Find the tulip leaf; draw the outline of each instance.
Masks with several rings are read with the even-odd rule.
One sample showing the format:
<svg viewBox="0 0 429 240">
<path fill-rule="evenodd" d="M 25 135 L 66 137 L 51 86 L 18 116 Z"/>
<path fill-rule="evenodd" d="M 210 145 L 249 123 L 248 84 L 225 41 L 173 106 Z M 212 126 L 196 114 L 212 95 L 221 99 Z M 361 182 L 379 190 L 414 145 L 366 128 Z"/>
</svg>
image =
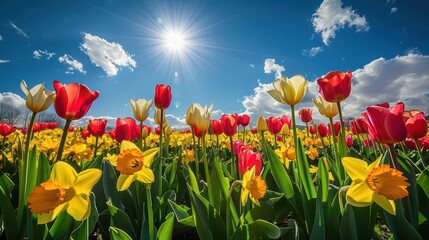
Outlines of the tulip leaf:
<svg viewBox="0 0 429 240">
<path fill-rule="evenodd" d="M 264 220 L 259 219 L 257 220 L 252 222 L 248 224 L 242 225 L 235 231 L 231 238 L 233 240 L 238 239 L 236 240 L 247 239 L 276 239 L 280 237 L 281 235 L 281 231 L 279 227 L 269 222 Z"/>
<path fill-rule="evenodd" d="M 118 228 L 114 227 L 110 227 L 109 230 L 111 239 L 116 240 L 131 240 L 134 238 L 132 238 L 124 231 Z"/>
<path fill-rule="evenodd" d="M 325 161 L 321 160 L 319 160 L 318 167 L 318 192 L 319 192 L 323 193 L 321 195 L 322 202 L 326 202 L 327 201 L 329 186 L 329 174 Z"/>
<path fill-rule="evenodd" d="M 0 188 L 1 186 L 6 196 L 11 197 L 11 193 L 13 188 L 15 185 L 13 181 L 9 178 L 9 176 L 1 171 L 0 172 Z"/>
<path fill-rule="evenodd" d="M 425 194 L 428 199 L 429 197 L 429 167 L 428 165 L 419 176 L 417 179 L 417 184 L 421 187 Z"/>
<path fill-rule="evenodd" d="M 197 180 L 194 173 L 193 172 L 189 166 L 188 164 L 186 169 L 188 173 L 188 182 L 194 191 L 199 192 L 199 189 Z"/>
<path fill-rule="evenodd" d="M 270 147 L 267 147 L 269 162 L 272 175 L 280 190 L 284 193 L 286 198 L 288 199 L 292 199 L 294 197 L 294 193 L 293 189 L 292 182 L 284 166 L 280 161 L 278 157 Z"/>
<path fill-rule="evenodd" d="M 65 211 L 63 211 L 56 219 L 49 231 L 49 234 L 52 239 L 68 239 L 73 229 L 74 221 L 73 217 L 72 217 Z"/>
<path fill-rule="evenodd" d="M 419 221 L 418 219 L 419 213 L 418 186 L 416 179 L 416 174 L 413 168 L 413 167 L 407 159 L 403 159 L 404 154 L 398 154 L 399 163 L 403 172 L 405 176 L 408 180 L 406 181 L 411 185 L 407 187 L 408 195 L 408 196 L 403 199 L 403 202 L 409 205 L 410 206 L 408 209 L 408 215 L 412 218 L 410 219 L 409 219 L 411 224 L 414 228 L 418 228 Z"/>
<path fill-rule="evenodd" d="M 112 203 L 108 202 L 107 201 L 107 205 L 110 213 L 110 226 L 112 227 L 119 228 L 125 231 L 127 234 L 136 238 L 136 234 L 134 230 L 133 226 L 127 214 L 123 211 L 112 205 Z"/>
<path fill-rule="evenodd" d="M 88 239 L 89 235 L 92 233 L 95 228 L 96 224 L 98 221 L 99 216 L 95 201 L 95 196 L 92 192 L 90 195 L 91 208 L 91 212 L 89 218 L 81 222 L 77 228 L 75 228 L 71 234 L 71 239 L 75 239 L 82 240 Z"/>
<path fill-rule="evenodd" d="M 401 200 L 397 200 L 396 202 L 395 200 L 396 210 L 396 216 L 390 214 L 384 210 L 383 210 L 387 225 L 393 234 L 394 238 L 397 239 L 414 239 L 418 240 L 419 239 L 423 239 L 422 237 L 417 231 L 407 220 L 404 215 L 404 210 L 402 205 Z"/>
<path fill-rule="evenodd" d="M 103 154 L 101 154 L 98 156 L 92 161 L 88 164 L 86 164 L 82 170 L 84 170 L 92 168 L 96 168 L 102 170 Z"/>
<path fill-rule="evenodd" d="M 342 239 L 353 240 L 358 240 L 358 236 L 353 208 L 350 204 L 346 204 L 345 206 L 343 215 L 340 224 L 340 235 Z"/>
<path fill-rule="evenodd" d="M 262 204 L 260 205 L 262 206 L 253 208 L 246 214 L 245 219 L 248 222 L 246 223 L 251 223 L 259 219 L 260 219 L 273 222 L 275 215 L 274 209 L 266 204 Z"/>
<path fill-rule="evenodd" d="M 13 207 L 8 196 L 9 194 L 6 193 L 2 185 L 0 185 L 0 202 L 1 214 L 3 219 L 3 223 L 6 231 L 6 238 L 9 239 L 18 239 L 18 224 L 15 212 Z M 2 172 L 2 181 L 5 175 Z"/>
<path fill-rule="evenodd" d="M 322 189 L 321 191 L 320 187 L 325 187 L 319 185 L 319 189 L 317 196 L 316 205 L 316 212 L 310 237 L 311 240 L 315 239 L 320 240 L 318 239 L 322 240 L 326 238 L 326 228 L 324 215 L 323 210 L 323 202 L 327 202 L 325 201 L 327 200 L 323 201 L 323 195 L 325 194 Z M 324 165 L 323 161 L 319 161 L 319 167 L 321 167 L 321 165 Z M 327 196 L 327 191 L 326 194 Z"/>
<path fill-rule="evenodd" d="M 298 143 L 295 149 L 296 153 L 296 159 L 298 167 L 299 174 L 307 199 L 308 200 L 316 198 L 316 193 L 311 176 L 309 171 L 309 167 L 307 158 L 302 143 L 301 138 L 298 137 Z"/>
<path fill-rule="evenodd" d="M 111 204 L 123 210 L 125 208 L 124 207 L 121 201 L 119 192 L 117 191 L 116 186 L 117 178 L 116 173 L 112 166 L 108 161 L 104 161 L 103 166 L 103 172 L 102 176 L 103 180 L 103 187 L 105 196 L 107 200 L 111 202 Z"/>
<path fill-rule="evenodd" d="M 172 239 L 174 223 L 174 213 L 170 212 L 166 217 L 166 221 L 163 223 L 161 225 L 157 233 L 157 238 L 160 239 Z"/>
<path fill-rule="evenodd" d="M 26 180 L 24 184 L 25 194 L 25 203 L 27 200 L 27 198 L 36 186 L 37 174 L 38 176 L 37 169 L 37 146 L 35 145 L 30 152 L 27 161 L 24 161 L 24 169 L 26 176 Z"/>
<path fill-rule="evenodd" d="M 174 201 L 168 200 L 169 203 L 171 207 L 172 208 L 178 222 L 191 227 L 195 227 L 195 225 L 193 217 L 189 215 L 185 209 L 181 206 L 177 205 Z"/>
<path fill-rule="evenodd" d="M 36 183 L 36 185 L 38 185 L 48 180 L 50 176 L 50 166 L 49 161 L 46 155 L 42 152 L 39 156 L 38 169 L 38 173 Z"/>
</svg>

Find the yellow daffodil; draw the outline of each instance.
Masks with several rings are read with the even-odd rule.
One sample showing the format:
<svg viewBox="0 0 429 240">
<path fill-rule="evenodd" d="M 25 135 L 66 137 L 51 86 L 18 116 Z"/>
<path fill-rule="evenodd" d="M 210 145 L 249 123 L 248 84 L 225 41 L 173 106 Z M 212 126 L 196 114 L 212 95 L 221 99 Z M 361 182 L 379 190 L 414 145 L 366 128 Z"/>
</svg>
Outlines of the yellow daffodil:
<svg viewBox="0 0 429 240">
<path fill-rule="evenodd" d="M 307 156 L 312 160 L 314 160 L 318 157 L 319 153 L 318 154 L 317 148 L 310 147 L 308 150 L 309 151 L 306 151 Z"/>
<path fill-rule="evenodd" d="M 78 143 L 74 144 L 64 150 L 64 155 L 71 158 L 78 163 L 79 163 L 83 160 L 87 160 L 91 158 L 92 156 L 92 150 L 89 148 L 88 148 L 86 144 L 82 143 Z"/>
<path fill-rule="evenodd" d="M 38 224 L 42 224 L 50 222 L 56 218 L 61 212 L 66 210 L 68 214 L 72 216 L 77 221 L 83 221 L 89 217 L 91 210 L 90 198 L 89 195 L 94 185 L 97 183 L 101 176 L 102 172 L 98 169 L 88 169 L 83 171 L 78 174 L 70 165 L 64 162 L 60 161 L 53 166 L 49 180 L 34 188 L 34 189 L 28 198 L 30 212 L 38 214 Z"/>
<path fill-rule="evenodd" d="M 364 207 L 370 205 L 375 202 L 388 212 L 395 215 L 396 209 L 394 201 L 409 195 L 406 188 L 410 185 L 406 182 L 407 178 L 402 175 L 403 173 L 384 164 L 380 166 L 381 155 L 377 160 L 369 165 L 364 161 L 356 158 L 348 157 L 341 159 L 344 167 L 353 182 L 347 191 L 347 202 L 353 206 L 360 207 Z"/>
<path fill-rule="evenodd" d="M 184 150 L 182 158 L 182 163 L 185 164 L 189 164 L 191 162 L 195 161 L 194 152 L 194 150 L 190 150 L 186 149 L 188 150 Z"/>
<path fill-rule="evenodd" d="M 334 103 L 328 102 L 321 97 L 319 95 L 317 98 L 313 99 L 312 99 L 314 104 L 317 108 L 320 114 L 328 118 L 332 118 L 338 115 L 338 107 L 336 103 L 334 102 L 332 102 Z"/>
<path fill-rule="evenodd" d="M 305 95 L 307 90 L 308 82 L 302 75 L 296 75 L 289 79 L 289 78 L 282 76 L 281 79 L 278 79 L 273 82 L 274 89 L 267 92 L 277 101 L 281 103 L 293 106 L 301 101 Z"/>
<path fill-rule="evenodd" d="M 133 111 L 134 116 L 137 121 L 141 122 L 145 121 L 148 117 L 150 108 L 151 108 L 152 104 L 152 99 L 151 99 L 147 101 L 147 100 L 143 98 L 139 98 L 135 101 L 132 99 L 129 100 L 131 106 Z"/>
<path fill-rule="evenodd" d="M 294 147 L 290 146 L 291 147 L 286 147 L 281 141 L 280 144 L 280 149 L 276 149 L 275 152 L 279 157 L 279 160 L 284 164 L 287 169 L 289 169 L 290 161 L 295 160 L 295 151 Z"/>
<path fill-rule="evenodd" d="M 50 107 L 54 101 L 56 97 L 55 93 L 45 89 L 43 84 L 39 84 L 35 86 L 30 90 L 27 87 L 26 83 L 23 79 L 20 84 L 21 89 L 24 93 L 26 96 L 26 105 L 29 110 L 35 113 L 36 113 L 44 111 Z"/>
<path fill-rule="evenodd" d="M 107 153 L 105 157 L 103 158 L 108 161 L 109 161 L 111 165 L 116 167 L 117 165 L 117 160 L 118 156 L 115 154 L 113 154 Z"/>
<path fill-rule="evenodd" d="M 154 157 L 158 152 L 158 148 L 153 148 L 143 152 L 133 143 L 128 141 L 123 141 L 121 144 L 120 152 L 117 158 L 117 163 L 116 168 L 120 173 L 117 183 L 117 187 L 118 191 L 123 191 L 129 188 L 132 182 L 137 179 L 139 181 L 145 183 L 150 183 L 154 182 L 154 175 L 150 167 L 151 164 Z"/>
<path fill-rule="evenodd" d="M 243 177 L 241 195 L 241 201 L 243 206 L 245 205 L 250 194 L 250 199 L 257 205 L 259 206 L 259 199 L 263 198 L 266 192 L 266 182 L 259 176 L 255 176 L 255 166 L 253 166 L 251 170 L 247 170 L 244 174 Z"/>
</svg>

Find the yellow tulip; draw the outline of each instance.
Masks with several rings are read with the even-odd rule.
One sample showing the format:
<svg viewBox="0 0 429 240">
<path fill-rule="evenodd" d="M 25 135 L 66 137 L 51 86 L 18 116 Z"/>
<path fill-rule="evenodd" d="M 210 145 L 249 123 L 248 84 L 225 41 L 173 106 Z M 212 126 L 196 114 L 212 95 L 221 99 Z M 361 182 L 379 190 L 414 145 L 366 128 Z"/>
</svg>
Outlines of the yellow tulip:
<svg viewBox="0 0 429 240">
<path fill-rule="evenodd" d="M 157 108 L 155 108 L 154 119 L 155 122 L 160 125 L 161 123 L 161 110 Z M 168 126 L 168 123 L 165 117 L 165 111 L 162 111 L 163 125 L 162 127 L 164 127 Z"/>
<path fill-rule="evenodd" d="M 257 128 L 258 132 L 263 132 L 267 130 L 268 130 L 268 126 L 266 121 L 264 117 L 263 116 L 259 116 L 257 122 Z"/>
<path fill-rule="evenodd" d="M 403 173 L 395 169 L 390 168 L 390 166 L 385 164 L 380 166 L 382 155 L 376 161 L 368 165 L 366 161 L 351 157 L 342 158 L 342 162 L 344 167 L 353 182 L 347 191 L 346 199 L 348 203 L 353 206 L 360 207 L 368 206 L 375 202 L 389 213 L 393 215 L 396 213 L 395 200 L 408 196 L 408 192 L 406 189 L 410 184 L 406 182 L 407 178 L 402 175 Z"/>
<path fill-rule="evenodd" d="M 313 99 L 313 102 L 317 108 L 320 114 L 328 118 L 332 118 L 338 115 L 338 105 L 334 102 L 335 103 L 328 102 L 321 97 L 319 96 L 315 99 Z"/>
<path fill-rule="evenodd" d="M 64 210 L 77 221 L 82 221 L 88 218 L 91 211 L 91 207 L 89 195 L 94 185 L 97 183 L 101 176 L 102 172 L 98 169 L 91 168 L 83 171 L 78 174 L 69 164 L 59 161 L 53 167 L 49 180 L 34 188 L 34 189 L 28 198 L 30 212 L 38 214 L 38 224 L 44 224 L 52 221 Z"/>
<path fill-rule="evenodd" d="M 140 122 L 141 122 L 145 121 L 148 117 L 150 108 L 151 108 L 152 104 L 152 99 L 151 99 L 147 101 L 145 99 L 141 98 L 140 98 L 135 101 L 131 99 L 129 101 L 133 111 L 135 119 Z"/>
<path fill-rule="evenodd" d="M 27 87 L 26 83 L 23 79 L 20 84 L 21 90 L 23 91 L 26 96 L 26 105 L 29 110 L 35 113 L 41 112 L 44 111 L 50 107 L 54 101 L 56 97 L 56 93 L 50 91 L 46 89 L 45 89 L 43 84 L 39 84 L 35 86 L 30 90 Z"/>
<path fill-rule="evenodd" d="M 197 128 L 203 132 L 207 131 L 210 125 L 210 121 L 211 113 L 213 109 L 213 105 L 212 103 L 210 107 L 207 107 L 207 104 L 203 109 L 201 105 L 197 103 L 196 105 L 195 103 L 195 111 L 193 115 L 194 115 L 194 123 L 197 127 Z"/>
<path fill-rule="evenodd" d="M 188 109 L 186 115 L 186 124 L 192 127 L 195 125 L 195 115 L 197 104 L 198 103 L 192 103 L 190 107 Z"/>
<path fill-rule="evenodd" d="M 129 188 L 130 185 L 136 180 L 145 183 L 150 183 L 154 182 L 154 175 L 150 167 L 151 164 L 154 157 L 158 152 L 158 148 L 153 148 L 143 152 L 133 143 L 125 140 L 121 142 L 120 152 L 117 158 L 117 164 L 116 168 L 120 173 L 117 182 L 117 187 L 118 191 L 123 191 Z"/>
<path fill-rule="evenodd" d="M 293 106 L 301 101 L 305 95 L 307 90 L 308 82 L 302 75 L 296 75 L 289 79 L 289 78 L 282 76 L 281 79 L 278 79 L 273 82 L 274 89 L 267 92 L 277 101 L 281 103 Z"/>
</svg>

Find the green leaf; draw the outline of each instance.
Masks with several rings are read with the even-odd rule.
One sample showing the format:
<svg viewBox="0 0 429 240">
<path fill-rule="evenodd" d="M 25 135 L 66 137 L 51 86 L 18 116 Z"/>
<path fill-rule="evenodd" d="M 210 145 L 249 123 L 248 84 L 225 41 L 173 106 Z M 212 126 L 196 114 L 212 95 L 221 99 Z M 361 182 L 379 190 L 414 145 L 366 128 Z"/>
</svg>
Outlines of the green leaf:
<svg viewBox="0 0 429 240">
<path fill-rule="evenodd" d="M 270 147 L 267 147 L 269 162 L 272 175 L 280 190 L 284 193 L 286 198 L 290 199 L 294 197 L 294 193 L 293 189 L 292 182 L 284 166 L 280 161 L 278 157 Z"/>
<path fill-rule="evenodd" d="M 38 147 L 34 146 L 30 153 L 28 158 L 27 161 L 24 161 L 24 169 L 26 177 L 26 181 L 24 183 L 24 202 L 28 201 L 27 200 L 28 195 L 29 196 L 36 185 L 37 175 L 37 148 Z"/>
<path fill-rule="evenodd" d="M 126 232 L 118 228 L 114 227 L 110 227 L 109 230 L 111 239 L 116 240 L 133 240 Z"/>
<path fill-rule="evenodd" d="M 428 199 L 429 197 L 429 167 L 428 165 L 419 176 L 417 179 L 417 184 L 421 187 L 425 194 Z"/>
<path fill-rule="evenodd" d="M 103 187 L 105 196 L 107 200 L 111 202 L 111 204 L 122 210 L 124 209 L 124 207 L 121 201 L 120 195 L 116 187 L 117 179 L 116 173 L 112 166 L 108 161 L 104 161 L 103 166 L 103 172 L 102 176 L 103 180 Z"/>
<path fill-rule="evenodd" d="M 340 234 L 342 239 L 353 240 L 358 240 L 358 236 L 355 219 L 353 208 L 350 204 L 346 204 L 344 211 L 343 216 L 340 223 Z"/>
<path fill-rule="evenodd" d="M 310 239 L 313 240 L 313 239 L 322 240 L 326 238 L 326 228 L 324 215 L 323 210 L 323 196 L 324 192 L 319 189 L 316 202 L 316 214 L 311 233 Z M 319 168 L 322 164 L 323 166 L 323 161 L 319 161 Z M 320 185 L 319 188 L 321 187 Z M 327 196 L 327 191 L 326 194 Z"/>
<path fill-rule="evenodd" d="M 109 208 L 111 223 L 110 221 L 110 226 L 112 227 L 119 228 L 125 231 L 128 235 L 134 237 L 132 238 L 137 238 L 132 224 L 127 214 L 123 211 L 114 206 L 109 202 L 107 202 L 108 210 Z"/>
<path fill-rule="evenodd" d="M 9 198 L 4 190 L 3 186 L 0 186 L 0 203 L 1 213 L 3 216 L 3 222 L 6 232 L 6 238 L 9 239 L 18 239 L 18 225 L 16 216 L 12 205 Z"/>
<path fill-rule="evenodd" d="M 174 223 L 174 213 L 169 213 L 166 217 L 166 221 L 161 225 L 157 233 L 157 238 L 160 239 L 172 239 Z"/>
<path fill-rule="evenodd" d="M 185 225 L 192 227 L 195 227 L 195 225 L 193 216 L 190 216 L 185 209 L 181 206 L 177 205 L 174 201 L 168 200 L 169 203 L 171 207 L 172 208 L 178 222 Z"/>
<path fill-rule="evenodd" d="M 189 178 L 188 176 L 188 182 L 192 189 L 193 190 L 197 192 L 201 191 L 199 189 L 197 180 L 193 172 L 189 166 L 188 164 L 186 169 L 185 167 L 186 171 L 187 170 Z"/>
<path fill-rule="evenodd" d="M 8 175 L 3 173 L 4 172 L 0 171 L 0 188 L 1 186 L 6 196 L 11 197 L 11 193 L 14 186 L 15 186 L 14 182 L 10 179 Z"/>
<path fill-rule="evenodd" d="M 103 168 L 102 164 L 103 160 L 103 154 L 101 154 L 98 156 L 92 161 L 88 164 L 86 164 L 82 170 L 82 171 L 88 169 L 92 168 L 96 168 L 102 170 L 104 170 L 101 168 Z"/>
<path fill-rule="evenodd" d="M 69 239 L 71 233 L 73 229 L 74 222 L 75 220 L 65 211 L 63 211 L 63 212 L 59 214 L 49 231 L 49 234 L 52 239 Z"/>
<path fill-rule="evenodd" d="M 254 222 L 240 226 L 234 233 L 231 238 L 232 240 L 253 239 L 276 239 L 280 237 L 281 233 L 281 231 L 279 227 L 271 223 L 264 220 L 256 220 Z"/>
<path fill-rule="evenodd" d="M 319 160 L 318 167 L 318 191 L 321 192 L 321 198 L 322 202 L 326 202 L 327 201 L 329 186 L 329 174 L 325 161 L 321 160 Z"/>
<path fill-rule="evenodd" d="M 299 175 L 306 195 L 307 199 L 308 200 L 316 198 L 317 196 L 313 183 L 309 170 L 309 167 L 307 159 L 301 139 L 298 136 L 298 145 L 295 149 L 296 153 L 296 159 L 298 167 Z"/>
<path fill-rule="evenodd" d="M 260 205 L 262 206 L 253 208 L 246 214 L 245 219 L 247 223 L 251 223 L 260 219 L 272 222 L 274 220 L 275 214 L 273 208 L 269 206 L 266 204 L 262 204 Z"/>
<path fill-rule="evenodd" d="M 416 174 L 410 162 L 405 159 L 403 159 L 403 154 L 399 154 L 402 155 L 398 157 L 401 168 L 405 176 L 408 180 L 406 181 L 411 185 L 407 187 L 408 195 L 408 196 L 403 199 L 402 202 L 409 205 L 409 207 L 407 213 L 411 218 L 410 221 L 411 225 L 415 228 L 418 228 L 419 222 L 418 218 L 419 212 L 419 207 L 418 190 L 418 186 L 416 180 Z"/>
<path fill-rule="evenodd" d="M 38 169 L 38 173 L 36 183 L 36 185 L 39 185 L 44 182 L 48 180 L 50 176 L 50 169 L 51 171 L 49 160 L 45 154 L 45 153 L 41 152 L 39 156 Z"/>
<path fill-rule="evenodd" d="M 414 240 L 423 239 L 417 231 L 412 226 L 407 220 L 404 215 L 404 210 L 402 206 L 401 200 L 397 200 L 396 202 L 395 200 L 396 210 L 396 216 L 392 215 L 387 212 L 383 210 L 387 225 L 392 232 L 395 239 L 412 239 Z"/>
</svg>

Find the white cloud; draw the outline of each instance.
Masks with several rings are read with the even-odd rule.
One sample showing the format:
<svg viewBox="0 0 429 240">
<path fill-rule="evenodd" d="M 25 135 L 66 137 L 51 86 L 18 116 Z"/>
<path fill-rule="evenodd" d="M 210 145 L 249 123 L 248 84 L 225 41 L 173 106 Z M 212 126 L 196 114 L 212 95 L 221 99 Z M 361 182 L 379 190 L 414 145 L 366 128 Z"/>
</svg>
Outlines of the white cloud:
<svg viewBox="0 0 429 240">
<path fill-rule="evenodd" d="M 14 93 L 8 92 L 3 92 L 5 93 L 0 93 L 0 104 L 9 106 L 13 109 L 20 110 L 18 111 L 22 114 L 17 118 L 19 118 L 18 122 L 14 124 L 16 124 L 16 126 L 21 127 L 24 121 L 23 120 L 25 116 L 25 113 L 28 112 L 28 111 L 26 107 L 25 100 L 20 96 Z"/>
<path fill-rule="evenodd" d="M 85 52 L 89 56 L 91 60 L 96 66 L 101 67 L 105 71 L 108 76 L 113 76 L 117 75 L 118 67 L 127 67 L 132 70 L 136 67 L 136 62 L 123 48 L 119 43 L 109 42 L 104 39 L 97 36 L 86 33 L 84 35 L 84 41 L 81 46 L 81 50 Z"/>
<path fill-rule="evenodd" d="M 269 74 L 272 72 L 275 72 L 276 79 L 278 79 L 280 78 L 283 71 L 285 71 L 285 67 L 275 63 L 275 59 L 266 59 L 264 63 L 264 73 Z"/>
<path fill-rule="evenodd" d="M 34 50 L 33 53 L 33 57 L 37 59 L 41 59 L 43 56 L 44 54 L 48 60 L 54 56 L 56 54 L 52 52 L 53 53 L 46 51 L 48 50 Z"/>
<path fill-rule="evenodd" d="M 353 71 L 353 82 L 352 91 L 350 97 L 341 103 L 343 113 L 345 117 L 360 117 L 361 112 L 365 111 L 365 107 L 379 103 L 386 102 L 393 104 L 400 101 L 404 101 L 406 109 L 419 109 L 423 111 L 427 110 L 429 99 L 429 67 L 429 55 L 425 55 L 413 53 L 409 53 L 402 56 L 397 56 L 391 59 L 379 58 L 374 60 L 367 64 L 362 68 Z M 266 91 L 273 89 L 272 84 L 265 84 L 258 82 L 258 86 L 254 88 L 254 94 L 244 97 L 242 103 L 246 113 L 251 116 L 251 123 L 254 126 L 258 117 L 261 116 L 267 117 L 272 116 L 290 115 L 290 106 L 278 103 Z M 319 114 L 312 102 L 312 98 L 318 97 L 318 85 L 313 80 L 309 83 L 306 95 L 302 101 L 295 107 L 296 112 L 301 108 L 308 107 L 313 110 L 313 118 L 326 122 L 327 120 Z"/>
<path fill-rule="evenodd" d="M 392 13 L 390 14 L 396 13 L 398 9 L 397 7 L 392 7 L 390 12 Z"/>
<path fill-rule="evenodd" d="M 253 64 L 249 64 L 249 67 L 254 68 L 255 68 L 255 65 Z"/>
<path fill-rule="evenodd" d="M 324 0 L 316 11 L 312 16 L 312 21 L 313 27 L 316 33 L 321 33 L 324 44 L 328 46 L 330 38 L 335 38 L 336 32 L 346 26 L 350 28 L 355 27 L 357 31 L 369 31 L 369 25 L 366 20 L 365 16 L 361 16 L 356 13 L 351 7 L 342 7 L 343 3 L 339 0 Z"/>
<path fill-rule="evenodd" d="M 10 20 L 9 24 L 17 33 L 17 34 L 22 36 L 26 38 L 29 38 L 29 36 L 20 28 L 11 21 Z"/>
<path fill-rule="evenodd" d="M 307 49 L 303 50 L 302 54 L 305 55 L 312 57 L 313 57 L 323 51 L 323 48 L 321 47 L 312 47 L 311 49 Z"/>
<path fill-rule="evenodd" d="M 3 39 L 3 38 L 0 34 L 0 41 L 4 40 Z"/>
<path fill-rule="evenodd" d="M 0 59 L 0 64 L 5 63 L 9 63 L 10 61 L 11 60 L 6 60 Z"/>
<path fill-rule="evenodd" d="M 72 126 L 84 126 L 89 124 L 89 119 L 106 119 L 107 121 L 107 123 L 106 128 L 110 128 L 108 129 L 115 128 L 116 126 L 116 122 L 117 118 L 116 117 L 106 116 L 100 116 L 96 117 L 92 116 L 84 116 L 84 117 L 78 120 L 74 121 L 72 121 Z"/>
<path fill-rule="evenodd" d="M 74 74 L 75 69 L 76 70 L 84 74 L 86 74 L 86 72 L 84 69 L 83 64 L 78 61 L 74 59 L 69 55 L 67 54 L 62 55 L 64 56 L 59 57 L 58 61 L 59 60 L 62 63 L 69 65 L 66 72 L 68 74 Z"/>
</svg>

